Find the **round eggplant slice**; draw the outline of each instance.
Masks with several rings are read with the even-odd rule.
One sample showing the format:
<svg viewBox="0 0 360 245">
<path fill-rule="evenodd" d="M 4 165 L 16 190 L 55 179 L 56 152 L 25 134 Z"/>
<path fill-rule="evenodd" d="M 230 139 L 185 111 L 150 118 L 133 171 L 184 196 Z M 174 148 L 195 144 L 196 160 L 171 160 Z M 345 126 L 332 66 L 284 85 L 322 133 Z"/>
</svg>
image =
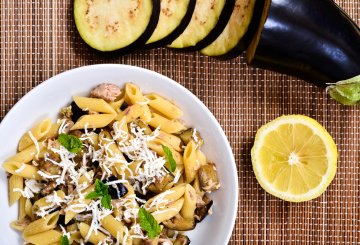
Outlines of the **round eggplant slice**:
<svg viewBox="0 0 360 245">
<path fill-rule="evenodd" d="M 360 29 L 352 19 L 338 7 L 334 1 L 330 0 L 323 0 L 319 1 L 309 0 L 266 0 L 261 23 L 247 51 L 247 59 L 249 64 L 259 67 L 297 76 L 310 81 L 317 86 L 326 87 L 327 83 L 331 83 L 350 78 L 360 74 Z"/>
<path fill-rule="evenodd" d="M 248 31 L 256 28 L 249 28 L 251 24 L 256 22 L 254 17 L 253 19 L 254 10 L 258 8 L 258 6 L 254 7 L 257 5 L 262 8 L 263 0 L 236 0 L 235 6 L 229 21 L 221 34 L 217 38 L 217 39 L 208 46 L 201 50 L 202 54 L 215 57 L 222 59 L 226 59 L 233 58 L 241 54 L 247 47 L 255 31 Z"/>
<path fill-rule="evenodd" d="M 116 50 L 122 53 L 130 52 L 144 45 L 155 29 L 159 18 L 160 10 L 160 0 L 75 0 L 74 3 L 74 15 L 76 26 L 81 37 L 89 46 L 99 51 L 107 52 Z"/>
<path fill-rule="evenodd" d="M 173 41 L 179 36 L 180 36 L 189 24 L 195 8 L 196 0 L 160 0 L 161 4 L 161 8 L 159 20 L 156 28 L 147 42 L 145 48 L 153 48 L 165 46 L 169 44 Z"/>
<path fill-rule="evenodd" d="M 182 34 L 169 45 L 168 47 L 177 49 L 181 49 L 189 51 L 193 50 L 197 50 L 196 45 L 202 40 L 209 35 L 209 34 L 216 26 L 219 21 L 222 12 L 228 1 L 229 0 L 197 0 L 196 3 L 195 9 L 189 24 Z"/>
</svg>

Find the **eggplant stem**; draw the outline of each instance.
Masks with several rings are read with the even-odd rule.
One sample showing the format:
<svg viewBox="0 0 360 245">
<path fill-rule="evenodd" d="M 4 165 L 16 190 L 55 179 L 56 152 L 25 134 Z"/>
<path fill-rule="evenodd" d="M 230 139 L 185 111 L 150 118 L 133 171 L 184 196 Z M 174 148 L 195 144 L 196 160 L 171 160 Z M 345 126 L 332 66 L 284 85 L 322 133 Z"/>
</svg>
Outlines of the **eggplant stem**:
<svg viewBox="0 0 360 245">
<path fill-rule="evenodd" d="M 352 78 L 334 83 L 329 83 L 327 84 L 326 93 L 328 94 L 334 99 L 340 103 L 344 105 L 356 105 L 360 103 L 360 75 L 359 75 Z"/>
</svg>

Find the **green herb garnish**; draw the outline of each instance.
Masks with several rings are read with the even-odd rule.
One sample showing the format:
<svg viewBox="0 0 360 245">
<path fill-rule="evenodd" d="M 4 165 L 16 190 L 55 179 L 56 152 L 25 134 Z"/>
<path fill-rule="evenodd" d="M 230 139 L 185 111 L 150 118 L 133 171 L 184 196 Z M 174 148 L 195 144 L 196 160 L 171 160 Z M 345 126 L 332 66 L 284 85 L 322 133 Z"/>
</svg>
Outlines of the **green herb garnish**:
<svg viewBox="0 0 360 245">
<path fill-rule="evenodd" d="M 355 105 L 360 103 L 360 75 L 350 79 L 342 81 L 332 84 L 328 84 L 327 91 L 332 98 L 336 100 L 340 103 L 344 105 Z"/>
<path fill-rule="evenodd" d="M 58 136 L 58 140 L 62 146 L 64 146 L 69 152 L 77 154 L 80 150 L 81 152 L 82 144 L 82 143 L 80 139 L 75 136 L 66 134 L 61 134 Z"/>
<path fill-rule="evenodd" d="M 89 193 L 85 198 L 88 199 L 94 199 L 101 198 L 101 204 L 104 208 L 112 210 L 111 200 L 111 196 L 109 194 L 109 186 L 100 181 L 101 180 L 96 179 L 95 184 L 95 189 L 94 191 Z"/>
<path fill-rule="evenodd" d="M 149 237 L 149 238 L 153 238 L 157 237 L 160 233 L 161 232 L 161 228 L 157 221 L 156 220 L 152 215 L 152 214 L 145 209 L 144 208 L 140 208 L 138 213 L 139 221 L 141 228 L 146 231 Z"/>
<path fill-rule="evenodd" d="M 170 171 L 173 172 L 176 170 L 176 166 L 177 166 L 176 162 L 173 157 L 173 155 L 171 151 L 167 146 L 163 145 L 162 146 L 163 150 L 165 154 L 167 162 L 169 162 L 170 166 Z"/>
<path fill-rule="evenodd" d="M 70 245 L 70 242 L 67 236 L 65 235 L 63 235 L 60 240 L 60 245 Z"/>
</svg>

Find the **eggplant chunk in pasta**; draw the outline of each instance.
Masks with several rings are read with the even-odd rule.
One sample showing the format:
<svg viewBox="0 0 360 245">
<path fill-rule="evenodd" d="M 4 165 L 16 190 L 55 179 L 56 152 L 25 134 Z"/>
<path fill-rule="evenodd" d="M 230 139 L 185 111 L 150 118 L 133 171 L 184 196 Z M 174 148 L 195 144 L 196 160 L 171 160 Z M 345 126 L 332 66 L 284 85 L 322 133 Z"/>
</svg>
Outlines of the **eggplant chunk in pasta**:
<svg viewBox="0 0 360 245">
<path fill-rule="evenodd" d="M 25 241 L 32 244 L 57 244 L 61 243 L 78 244 L 90 243 L 95 244 L 189 244 L 190 240 L 183 232 L 197 228 L 196 224 L 210 214 L 213 202 L 208 195 L 220 187 L 215 164 L 211 162 L 201 150 L 204 141 L 197 129 L 188 127 L 181 119 L 183 112 L 179 107 L 169 100 L 155 93 L 143 94 L 139 87 L 131 82 L 121 88 L 113 84 L 101 84 L 92 90 L 88 97 L 74 96 L 72 103 L 60 110 L 58 119 L 54 122 L 47 118 L 32 126 L 20 140 L 17 153 L 9 157 L 2 165 L 9 175 L 9 205 L 19 202 L 20 206 L 19 218 L 10 225 L 21 233 Z"/>
</svg>

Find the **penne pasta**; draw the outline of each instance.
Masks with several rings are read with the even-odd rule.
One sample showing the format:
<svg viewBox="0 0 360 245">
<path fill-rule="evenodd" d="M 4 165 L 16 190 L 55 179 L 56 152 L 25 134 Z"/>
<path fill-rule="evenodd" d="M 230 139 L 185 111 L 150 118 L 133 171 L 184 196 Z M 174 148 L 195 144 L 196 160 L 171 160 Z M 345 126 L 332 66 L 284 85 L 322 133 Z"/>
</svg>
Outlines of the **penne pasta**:
<svg viewBox="0 0 360 245">
<path fill-rule="evenodd" d="M 152 213 L 153 216 L 159 224 L 160 223 L 170 219 L 177 215 L 180 211 L 184 203 L 184 198 L 181 198 L 169 204 L 164 208 L 160 209 L 153 212 Z"/>
<path fill-rule="evenodd" d="M 173 149 L 171 145 L 169 145 L 164 141 L 160 139 L 157 138 L 151 141 L 147 144 L 149 148 L 157 153 L 158 155 L 163 156 L 165 155 L 163 148 L 163 145 L 168 147 L 171 151 L 174 159 L 176 161 L 177 165 L 182 165 L 183 163 L 183 157 L 180 153 Z"/>
<path fill-rule="evenodd" d="M 30 199 L 26 199 L 24 209 L 24 211 L 26 215 L 27 216 L 32 220 L 34 220 L 33 207 L 32 203 L 31 203 Z"/>
<path fill-rule="evenodd" d="M 50 130 L 52 126 L 51 118 L 47 118 L 36 125 L 29 131 L 23 135 L 19 142 L 18 149 L 20 151 L 22 151 L 28 147 L 34 144 L 34 140 L 38 141 L 46 137 Z"/>
<path fill-rule="evenodd" d="M 75 130 L 87 128 L 103 128 L 110 124 L 115 118 L 116 116 L 116 114 L 96 114 L 92 115 L 87 115 L 81 116 L 71 129 L 71 130 Z"/>
<path fill-rule="evenodd" d="M 102 99 L 85 97 L 75 96 L 73 96 L 73 99 L 77 106 L 82 109 L 87 111 L 91 111 L 108 114 L 116 114 L 116 113 L 112 106 Z"/>
<path fill-rule="evenodd" d="M 171 134 L 177 133 L 181 131 L 186 129 L 186 128 L 182 122 L 177 119 L 174 119 L 170 120 L 156 113 L 152 113 L 152 117 L 150 121 L 148 122 L 150 126 L 155 127 L 153 128 L 158 128 L 158 127 L 165 132 Z"/>
<path fill-rule="evenodd" d="M 168 100 L 155 93 L 152 93 L 145 96 L 149 101 L 149 106 L 153 108 L 157 111 L 164 115 L 166 117 L 170 119 L 175 119 L 179 118 L 183 116 L 183 113 L 181 109 L 174 104 L 172 103 Z"/>
<path fill-rule="evenodd" d="M 25 208 L 26 200 L 28 200 L 24 197 L 22 195 L 19 200 L 19 212 L 18 219 L 21 220 L 25 218 L 26 216 Z"/>
<path fill-rule="evenodd" d="M 41 178 L 41 176 L 36 172 L 38 172 L 38 168 L 34 166 L 28 164 L 22 163 L 15 161 L 9 160 L 3 164 L 3 168 L 8 172 L 14 175 L 28 179 L 33 179 L 40 180 Z"/>
<path fill-rule="evenodd" d="M 196 174 L 199 167 L 198 165 L 197 167 L 197 157 L 196 146 L 193 141 L 190 141 L 187 145 L 184 151 L 183 159 L 184 163 L 185 174 L 186 180 L 187 183 L 191 183 L 194 179 Z"/>
<path fill-rule="evenodd" d="M 62 236 L 62 233 L 56 230 L 50 230 L 43 232 L 28 236 L 24 236 L 24 240 L 29 243 L 37 245 L 44 245 L 55 244 L 59 244 L 60 240 Z"/>
<path fill-rule="evenodd" d="M 13 190 L 16 189 L 23 190 L 24 182 L 23 177 L 15 175 L 11 175 L 9 179 L 9 205 L 11 206 L 20 199 L 21 195 L 21 192 L 15 191 Z"/>
<path fill-rule="evenodd" d="M 195 210 L 196 208 L 197 196 L 196 191 L 191 185 L 187 184 L 185 189 L 184 198 L 184 203 L 181 209 L 180 213 L 184 219 L 194 219 Z"/>
<path fill-rule="evenodd" d="M 40 157 L 39 155 L 41 151 L 45 148 L 44 143 L 44 141 L 41 141 L 34 145 L 32 145 L 28 147 L 22 151 L 19 152 L 15 155 L 6 160 L 8 161 L 12 161 L 22 163 L 28 163 L 35 159 Z"/>
<path fill-rule="evenodd" d="M 40 208 L 47 207 L 51 205 L 51 204 L 52 203 L 47 201 L 47 196 L 46 196 L 37 200 L 32 206 L 32 213 L 36 213 Z M 61 200 L 64 200 L 65 196 L 66 196 L 64 192 L 61 190 L 59 190 L 55 192 L 57 197 Z M 52 196 L 55 194 L 53 193 L 48 196 Z"/>
<path fill-rule="evenodd" d="M 59 212 L 55 212 L 53 213 L 52 213 L 43 217 L 43 218 L 36 220 L 32 222 L 24 229 L 23 234 L 24 238 L 27 237 L 40 233 L 50 230 L 54 229 L 56 227 L 58 219 L 59 219 Z"/>
<path fill-rule="evenodd" d="M 93 231 L 88 235 L 90 228 L 90 226 L 83 222 L 79 224 L 79 229 L 81 236 L 85 239 L 83 240 L 88 241 L 94 244 L 97 244 L 101 242 L 103 243 L 106 240 L 107 236 L 103 233 L 99 231 L 96 232 L 96 233 Z M 86 239 L 87 238 L 89 239 Z"/>
<path fill-rule="evenodd" d="M 161 130 L 160 130 L 157 138 L 163 140 L 167 145 L 171 146 L 174 150 L 178 152 L 183 152 L 182 145 L 183 147 L 182 142 L 180 138 L 172 134 L 169 134 Z"/>
<path fill-rule="evenodd" d="M 184 195 L 185 191 L 186 184 L 180 184 L 151 198 L 145 203 L 144 207 L 150 211 L 151 212 L 155 211 L 155 210 L 163 208 L 164 206 L 169 204 L 179 199 Z"/>
<path fill-rule="evenodd" d="M 122 244 L 123 243 L 125 230 L 126 229 L 122 223 L 114 218 L 112 215 L 107 215 L 109 216 L 104 217 L 101 221 L 102 226 L 115 238 L 116 238 L 118 243 Z"/>
</svg>

